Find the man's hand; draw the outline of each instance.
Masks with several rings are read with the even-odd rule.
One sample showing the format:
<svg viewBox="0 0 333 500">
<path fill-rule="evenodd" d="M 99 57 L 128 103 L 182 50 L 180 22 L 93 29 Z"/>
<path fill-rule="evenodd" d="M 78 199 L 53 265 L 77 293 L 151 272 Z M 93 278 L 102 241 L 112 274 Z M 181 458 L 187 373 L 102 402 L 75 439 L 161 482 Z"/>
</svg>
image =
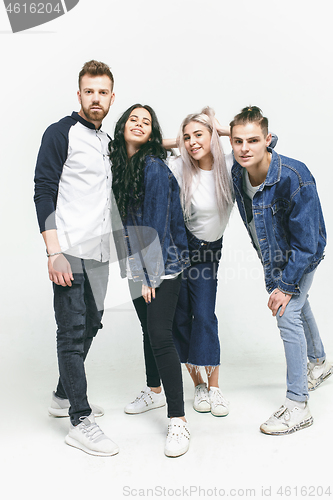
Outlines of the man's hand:
<svg viewBox="0 0 333 500">
<path fill-rule="evenodd" d="M 279 314 L 280 318 L 284 313 L 286 307 L 292 297 L 292 295 L 284 293 L 278 289 L 275 289 L 270 296 L 268 303 L 269 310 L 270 308 L 274 317 L 275 317 L 280 306 L 281 307 L 280 316 Z"/>
<path fill-rule="evenodd" d="M 51 281 L 58 285 L 64 286 L 72 286 L 72 281 L 74 280 L 70 264 L 63 254 L 50 257 L 48 259 L 48 265 L 49 277 Z"/>
<path fill-rule="evenodd" d="M 155 288 L 149 287 L 143 284 L 142 285 L 142 295 L 146 303 L 148 304 L 151 302 L 151 298 L 155 299 Z"/>
</svg>

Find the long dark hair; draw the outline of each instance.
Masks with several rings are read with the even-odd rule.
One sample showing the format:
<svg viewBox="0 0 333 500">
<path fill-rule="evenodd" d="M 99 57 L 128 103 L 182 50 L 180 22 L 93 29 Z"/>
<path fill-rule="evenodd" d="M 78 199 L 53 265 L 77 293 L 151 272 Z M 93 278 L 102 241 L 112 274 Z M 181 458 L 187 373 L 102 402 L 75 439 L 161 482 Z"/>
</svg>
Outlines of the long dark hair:
<svg viewBox="0 0 333 500">
<path fill-rule="evenodd" d="M 166 152 L 162 144 L 162 136 L 160 126 L 155 113 L 151 107 L 147 105 L 135 104 L 126 110 L 117 122 L 115 129 L 114 139 L 109 146 L 112 173 L 113 177 L 112 186 L 113 191 L 121 218 L 126 219 L 128 209 L 130 205 L 134 208 L 138 208 L 142 204 L 144 196 L 144 174 L 145 156 L 150 155 L 155 156 L 163 160 L 166 158 Z M 140 148 L 132 157 L 128 158 L 124 134 L 125 125 L 129 118 L 132 112 L 135 108 L 144 108 L 150 113 L 152 121 L 151 123 L 152 129 L 149 141 L 141 146 Z"/>
</svg>

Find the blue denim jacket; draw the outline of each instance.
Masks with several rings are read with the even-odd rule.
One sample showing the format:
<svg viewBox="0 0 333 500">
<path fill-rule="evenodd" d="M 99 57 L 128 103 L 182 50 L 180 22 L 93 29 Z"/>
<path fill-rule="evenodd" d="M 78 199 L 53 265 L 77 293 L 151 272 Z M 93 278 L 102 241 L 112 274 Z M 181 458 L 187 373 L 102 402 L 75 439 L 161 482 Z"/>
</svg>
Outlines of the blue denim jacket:
<svg viewBox="0 0 333 500">
<path fill-rule="evenodd" d="M 236 161 L 232 168 L 232 174 L 236 198 L 241 217 L 250 235 L 249 224 L 253 215 L 261 253 L 260 257 L 264 268 L 266 289 L 270 294 L 276 287 L 286 293 L 298 295 L 299 291 L 298 285 L 303 275 L 314 270 L 323 258 L 323 254 L 326 243 L 326 234 L 324 220 L 314 178 L 306 166 L 298 161 L 278 154 L 270 148 L 267 149 L 273 154 L 266 178 L 257 191 L 252 202 L 244 192 L 243 187 L 243 169 Z"/>
<path fill-rule="evenodd" d="M 165 163 L 157 157 L 147 156 L 145 160 L 144 181 L 145 194 L 142 206 L 138 209 L 129 208 L 126 223 L 119 228 L 120 217 L 116 222 L 116 211 L 113 210 L 113 233 L 121 270 L 121 277 L 126 277 L 127 257 L 133 281 L 141 281 L 154 288 L 160 285 L 162 275 L 168 275 L 178 273 L 190 265 L 188 246 L 179 193 L 179 186 L 174 176 Z"/>
</svg>

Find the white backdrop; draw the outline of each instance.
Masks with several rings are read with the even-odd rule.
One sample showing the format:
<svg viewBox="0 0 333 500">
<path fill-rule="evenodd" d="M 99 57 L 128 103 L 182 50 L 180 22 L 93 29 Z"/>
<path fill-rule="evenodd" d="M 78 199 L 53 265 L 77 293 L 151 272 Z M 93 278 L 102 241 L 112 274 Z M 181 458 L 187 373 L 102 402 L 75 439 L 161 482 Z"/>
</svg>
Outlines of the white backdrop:
<svg viewBox="0 0 333 500">
<path fill-rule="evenodd" d="M 275 3 L 264 0 L 204 0 L 125 0 L 80 0 L 79 4 L 66 15 L 45 25 L 12 35 L 4 7 L 0 5 L 1 80 L 1 145 L 0 154 L 1 176 L 1 314 L 1 400 L 4 412 L 9 400 L 15 425 L 23 418 L 25 405 L 33 398 L 42 413 L 57 376 L 51 285 L 48 281 L 44 246 L 38 231 L 33 202 L 33 177 L 36 158 L 42 134 L 48 125 L 79 108 L 76 95 L 78 74 L 84 62 L 93 58 L 108 63 L 114 73 L 116 99 L 102 127 L 112 136 L 115 122 L 126 108 L 136 102 L 152 105 L 158 115 L 165 137 L 175 136 L 184 116 L 206 105 L 213 106 L 221 123 L 228 123 L 241 108 L 250 104 L 259 106 L 270 120 L 270 129 L 280 136 L 276 151 L 306 162 L 316 179 L 329 236 L 333 230 L 331 203 L 333 177 L 331 156 L 333 51 L 331 23 L 333 8 L 330 0 L 281 0 Z M 230 379 L 249 362 L 260 370 L 274 365 L 284 378 L 284 363 L 282 346 L 275 324 L 266 305 L 268 297 L 265 291 L 260 266 L 235 208 L 225 235 L 223 260 L 221 265 L 217 308 L 222 346 L 222 375 Z M 115 372 L 121 377 L 133 371 L 129 393 L 134 395 L 142 370 L 141 340 L 125 283 L 120 280 L 118 266 L 112 266 L 102 339 L 97 339 L 89 366 L 91 386 L 102 393 L 114 390 L 118 383 Z M 311 297 L 327 352 L 333 354 L 329 307 L 332 276 L 332 251 L 329 243 L 324 262 L 319 266 Z M 280 398 L 275 404 L 281 404 L 285 393 L 283 384 L 277 391 Z M 266 418 L 275 409 L 271 401 Z M 226 153 L 230 151 L 229 141 L 224 141 Z M 22 453 L 17 443 L 16 453 Z"/>
</svg>

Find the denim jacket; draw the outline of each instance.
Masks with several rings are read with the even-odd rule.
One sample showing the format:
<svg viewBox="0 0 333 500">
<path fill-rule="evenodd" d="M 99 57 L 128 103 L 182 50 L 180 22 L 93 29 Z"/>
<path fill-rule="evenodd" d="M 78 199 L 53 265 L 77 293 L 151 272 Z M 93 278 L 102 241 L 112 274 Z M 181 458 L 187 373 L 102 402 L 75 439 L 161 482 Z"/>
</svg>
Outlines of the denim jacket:
<svg viewBox="0 0 333 500">
<path fill-rule="evenodd" d="M 129 208 L 126 223 L 121 224 L 118 210 L 112 210 L 113 234 L 121 270 L 121 277 L 126 277 L 127 258 L 133 280 L 142 281 L 149 286 L 156 288 L 161 284 L 161 276 L 179 273 L 190 265 L 186 233 L 180 200 L 178 184 L 174 176 L 165 163 L 157 157 L 147 156 L 145 160 L 144 179 L 144 198 L 142 206 L 138 209 Z M 113 200 L 113 209 L 116 204 Z"/>
<path fill-rule="evenodd" d="M 324 220 L 314 178 L 306 166 L 298 161 L 278 154 L 270 148 L 267 150 L 273 154 L 265 181 L 261 184 L 252 201 L 243 191 L 243 169 L 236 161 L 232 168 L 232 174 L 236 198 L 240 214 L 254 244 L 249 228 L 249 223 L 253 216 L 261 254 L 260 256 L 264 269 L 266 289 L 270 294 L 276 287 L 288 294 L 299 294 L 299 283 L 303 275 L 314 270 L 322 259 L 326 242 L 326 234 Z"/>
</svg>

